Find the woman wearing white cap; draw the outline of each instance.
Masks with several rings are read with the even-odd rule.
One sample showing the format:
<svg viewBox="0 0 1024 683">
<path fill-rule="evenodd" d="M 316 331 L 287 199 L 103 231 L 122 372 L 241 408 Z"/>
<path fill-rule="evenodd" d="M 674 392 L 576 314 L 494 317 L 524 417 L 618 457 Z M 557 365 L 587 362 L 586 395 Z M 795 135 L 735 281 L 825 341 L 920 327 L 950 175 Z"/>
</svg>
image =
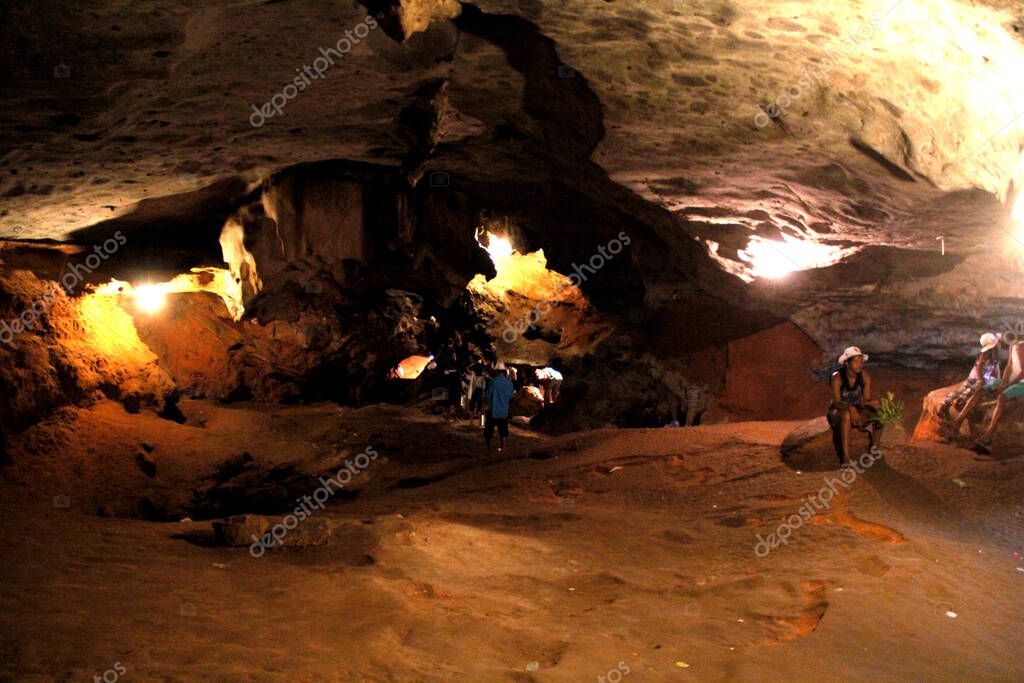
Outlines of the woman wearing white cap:
<svg viewBox="0 0 1024 683">
<path fill-rule="evenodd" d="M 871 378 L 868 372 L 864 370 L 864 363 L 869 359 L 858 347 L 850 346 L 837 359 L 842 367 L 831 376 L 832 401 L 829 407 L 827 418 L 833 429 L 834 442 L 841 465 L 849 461 L 849 435 L 853 428 L 868 432 L 870 436 L 870 454 L 877 456 L 881 455 L 878 446 L 882 433 L 883 425 L 875 419 L 876 410 L 871 404 Z"/>
<path fill-rule="evenodd" d="M 950 435 L 954 438 L 958 435 L 962 424 L 984 393 L 991 395 L 995 388 L 999 385 L 1002 373 L 1000 367 L 998 347 L 1001 337 L 995 333 L 987 332 L 980 339 L 981 351 L 968 377 L 960 388 L 947 396 L 940 410 L 939 415 L 948 419 L 954 405 L 959 404 L 958 413 L 950 422 Z"/>
</svg>

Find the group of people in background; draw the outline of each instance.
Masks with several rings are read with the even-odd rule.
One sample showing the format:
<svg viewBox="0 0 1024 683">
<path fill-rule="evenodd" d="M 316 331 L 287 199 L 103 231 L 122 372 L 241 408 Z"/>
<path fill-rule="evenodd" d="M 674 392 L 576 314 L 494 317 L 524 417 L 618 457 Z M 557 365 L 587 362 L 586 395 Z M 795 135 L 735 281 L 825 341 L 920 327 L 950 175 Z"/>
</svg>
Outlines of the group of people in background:
<svg viewBox="0 0 1024 683">
<path fill-rule="evenodd" d="M 471 420 L 481 420 L 489 453 L 494 430 L 500 435 L 499 452 L 503 450 L 508 433 L 512 399 L 518 389 L 531 385 L 542 396 L 544 405 L 549 406 L 558 400 L 563 376 L 559 371 L 549 367 L 539 368 L 520 374 L 516 367 L 501 362 L 491 363 L 478 354 L 470 358 L 454 337 L 448 339 L 434 357 L 438 373 L 435 391 L 440 393 L 449 423 L 457 420 L 460 409 L 464 409 Z M 1010 344 L 1005 368 L 1001 362 L 999 349 L 1002 340 L 998 334 L 988 332 L 980 338 L 981 349 L 969 375 L 959 388 L 949 394 L 939 412 L 949 437 L 959 438 L 961 427 L 982 400 L 995 402 L 986 430 L 973 443 L 975 450 L 987 453 L 1008 402 L 1024 397 L 1024 340 Z M 879 418 L 879 407 L 874 395 L 871 376 L 864 367 L 869 357 L 856 346 L 850 346 L 838 358 L 839 368 L 830 378 L 831 400 L 827 413 L 827 420 L 833 431 L 833 441 L 841 465 L 850 461 L 850 435 L 855 430 L 866 432 L 870 440 L 869 453 L 881 458 L 880 445 L 884 425 Z"/>
<path fill-rule="evenodd" d="M 492 363 L 478 354 L 471 355 L 456 337 L 449 337 L 433 358 L 437 372 L 436 397 L 443 401 L 445 417 L 449 423 L 458 420 L 460 410 L 464 411 L 470 420 L 481 420 L 489 454 L 494 431 L 499 435 L 499 452 L 503 451 L 508 433 L 508 423 L 511 416 L 511 401 L 517 390 L 529 385 L 536 387 L 543 397 L 544 406 L 549 406 L 558 400 L 563 376 L 558 370 L 548 367 L 534 369 L 521 375 L 518 368 L 500 361 Z"/>
</svg>

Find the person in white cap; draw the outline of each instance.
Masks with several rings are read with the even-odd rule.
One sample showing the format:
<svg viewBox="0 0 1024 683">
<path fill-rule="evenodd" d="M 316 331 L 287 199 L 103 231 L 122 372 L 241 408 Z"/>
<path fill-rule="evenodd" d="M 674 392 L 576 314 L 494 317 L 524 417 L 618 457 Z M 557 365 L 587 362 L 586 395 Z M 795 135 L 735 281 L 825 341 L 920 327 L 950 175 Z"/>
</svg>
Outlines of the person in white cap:
<svg viewBox="0 0 1024 683">
<path fill-rule="evenodd" d="M 883 425 L 874 418 L 878 410 L 871 404 L 872 388 L 870 375 L 863 367 L 868 358 L 858 347 L 852 346 L 844 350 L 838 360 L 842 367 L 832 375 L 830 383 L 832 394 L 832 400 L 826 417 L 833 430 L 833 439 L 841 465 L 849 461 L 849 438 L 852 428 L 868 432 L 870 436 L 870 446 L 869 451 L 872 455 L 880 456 L 879 446 Z"/>
<path fill-rule="evenodd" d="M 983 435 L 977 440 L 975 450 L 984 453 L 990 453 L 990 445 L 1001 417 L 1008 401 L 1024 399 L 1024 342 L 1018 341 L 1010 346 L 1007 365 L 1004 373 L 997 387 L 993 390 L 998 396 L 997 403 L 989 425 Z"/>
<path fill-rule="evenodd" d="M 1000 335 L 989 332 L 982 335 L 980 339 L 981 350 L 969 375 L 960 388 L 946 397 L 938 415 L 950 421 L 948 426 L 950 434 L 954 439 L 958 435 L 962 424 L 985 393 L 994 398 L 993 392 L 1000 382 L 1002 374 L 1000 366 L 998 346 L 1000 342 Z M 953 411 L 957 412 L 956 417 L 952 416 Z"/>
</svg>

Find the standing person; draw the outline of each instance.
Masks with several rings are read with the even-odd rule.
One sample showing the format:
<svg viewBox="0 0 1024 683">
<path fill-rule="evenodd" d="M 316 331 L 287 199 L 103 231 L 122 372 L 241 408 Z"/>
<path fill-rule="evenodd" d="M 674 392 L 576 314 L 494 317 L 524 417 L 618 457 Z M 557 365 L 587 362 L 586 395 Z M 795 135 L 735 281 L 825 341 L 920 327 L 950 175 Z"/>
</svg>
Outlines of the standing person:
<svg viewBox="0 0 1024 683">
<path fill-rule="evenodd" d="M 841 366 L 831 377 L 832 400 L 826 417 L 833 430 L 833 440 L 841 465 L 849 461 L 849 437 L 852 429 L 867 431 L 870 436 L 870 454 L 877 456 L 881 455 L 878 446 L 880 441 L 883 425 L 875 419 L 877 411 L 871 404 L 872 389 L 871 378 L 864 365 L 868 358 L 857 346 L 847 347 L 838 360 Z"/>
<path fill-rule="evenodd" d="M 956 417 L 951 420 L 949 426 L 953 439 L 958 435 L 962 424 L 977 403 L 986 393 L 991 395 L 1000 384 L 1002 373 L 1000 365 L 998 348 L 1000 340 L 999 335 L 990 332 L 983 335 L 980 340 L 981 350 L 971 372 L 960 389 L 947 396 L 939 412 L 940 416 L 949 419 L 955 403 L 963 402 Z"/>
<path fill-rule="evenodd" d="M 491 440 L 496 426 L 499 434 L 499 454 L 503 451 L 508 433 L 509 410 L 512 397 L 515 391 L 512 382 L 507 375 L 506 367 L 503 362 L 498 362 L 493 369 L 493 376 L 487 383 L 485 391 L 485 415 L 484 436 L 487 447 L 487 455 L 491 454 Z"/>
<path fill-rule="evenodd" d="M 474 420 L 478 418 L 483 414 L 484 404 L 484 394 L 488 378 L 488 369 L 485 363 L 481 361 L 475 366 L 475 370 L 473 378 L 473 385 L 471 389 L 470 404 L 470 412 Z"/>
<path fill-rule="evenodd" d="M 461 378 L 457 351 L 454 338 L 449 337 L 442 348 L 438 351 L 436 360 L 441 376 L 440 388 L 443 392 L 440 397 L 443 403 L 445 413 L 445 417 L 448 422 L 453 422 L 456 417 L 456 411 L 461 402 L 462 393 Z"/>
</svg>

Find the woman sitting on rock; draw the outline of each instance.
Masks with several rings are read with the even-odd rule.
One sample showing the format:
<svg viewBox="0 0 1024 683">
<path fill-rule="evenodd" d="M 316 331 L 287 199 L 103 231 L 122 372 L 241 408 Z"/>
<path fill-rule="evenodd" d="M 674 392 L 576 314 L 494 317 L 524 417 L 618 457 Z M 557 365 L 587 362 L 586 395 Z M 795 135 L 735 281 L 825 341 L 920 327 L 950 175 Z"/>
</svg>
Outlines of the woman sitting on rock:
<svg viewBox="0 0 1024 683">
<path fill-rule="evenodd" d="M 993 438 L 1000 419 L 1003 414 L 1007 401 L 1024 398 L 1024 342 L 1016 342 L 1010 347 L 1008 363 L 1001 381 L 994 391 L 998 396 L 997 403 L 987 430 L 977 441 L 977 450 L 986 453 L 990 452 L 989 446 Z"/>
<path fill-rule="evenodd" d="M 998 348 L 1000 337 L 996 334 L 990 332 L 983 335 L 980 340 L 981 350 L 970 374 L 961 387 L 947 396 L 939 412 L 940 417 L 949 420 L 950 437 L 956 438 L 963 423 L 983 395 L 988 394 L 990 398 L 994 398 L 994 389 L 1000 385 L 1001 371 Z M 958 414 L 950 421 L 952 409 L 958 410 Z"/>
<path fill-rule="evenodd" d="M 863 369 L 868 357 L 857 347 L 848 347 L 838 359 L 842 367 L 831 376 L 832 401 L 828 410 L 827 419 L 833 430 L 833 439 L 841 465 L 849 461 L 849 438 L 852 428 L 868 432 L 870 436 L 870 454 L 877 456 L 881 455 L 878 446 L 884 426 L 875 419 L 878 410 L 871 405 L 871 378 L 868 372 Z"/>
</svg>

